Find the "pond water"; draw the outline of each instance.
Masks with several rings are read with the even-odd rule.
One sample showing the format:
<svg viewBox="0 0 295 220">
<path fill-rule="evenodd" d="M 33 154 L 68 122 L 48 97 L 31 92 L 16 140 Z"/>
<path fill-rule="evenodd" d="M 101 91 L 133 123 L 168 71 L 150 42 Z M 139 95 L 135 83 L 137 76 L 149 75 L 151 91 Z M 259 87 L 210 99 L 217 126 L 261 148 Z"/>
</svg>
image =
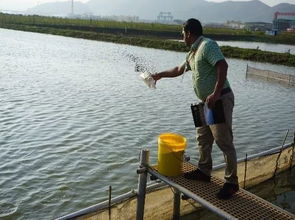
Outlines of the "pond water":
<svg viewBox="0 0 295 220">
<path fill-rule="evenodd" d="M 158 71 L 178 65 L 185 57 L 184 53 L 174 52 L 57 36 L 0 29 L 0 64 L 1 68 L 0 83 L 0 219 L 52 219 L 105 200 L 108 194 L 108 186 L 112 185 L 114 197 L 137 187 L 137 172 L 139 149 L 149 148 L 151 152 L 151 162 L 156 164 L 157 146 L 157 135 L 166 132 L 180 133 L 188 138 L 187 154 L 191 155 L 192 161 L 197 161 L 198 155 L 196 148 L 195 131 L 189 105 L 198 101 L 193 92 L 190 72 L 182 77 L 158 81 L 157 89 L 149 89 L 139 78 L 139 73 L 135 71 L 135 66 L 141 66 L 150 71 Z M 229 59 L 229 69 L 228 78 L 235 93 L 236 103 L 234 111 L 233 128 L 238 157 L 260 152 L 281 145 L 287 130 L 295 128 L 295 88 L 260 80 L 245 77 L 246 65 L 291 74 L 295 74 L 295 68 Z M 215 146 L 213 151 L 214 165 L 223 162 L 223 156 Z M 291 131 L 286 143 L 292 142 Z"/>
</svg>

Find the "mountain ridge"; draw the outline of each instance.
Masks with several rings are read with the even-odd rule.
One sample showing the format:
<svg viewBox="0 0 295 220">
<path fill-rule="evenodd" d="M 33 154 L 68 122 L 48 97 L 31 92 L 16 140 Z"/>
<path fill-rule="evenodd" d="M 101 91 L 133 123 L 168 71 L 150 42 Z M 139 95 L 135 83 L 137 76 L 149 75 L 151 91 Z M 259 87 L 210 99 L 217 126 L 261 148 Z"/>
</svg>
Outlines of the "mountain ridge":
<svg viewBox="0 0 295 220">
<path fill-rule="evenodd" d="M 295 11 L 295 4 L 281 3 L 272 7 L 258 0 L 246 1 L 228 1 L 216 3 L 203 0 L 186 0 L 185 4 L 177 0 L 141 0 L 140 2 L 137 0 L 117 0 L 115 5 L 112 0 L 89 0 L 87 3 L 75 2 L 74 13 L 77 14 L 89 14 L 97 16 L 137 16 L 141 19 L 156 20 L 156 19 L 160 12 L 171 12 L 175 20 L 176 19 L 185 20 L 191 17 L 194 17 L 205 23 L 221 23 L 232 20 L 244 22 L 272 22 L 275 11 L 286 12 Z M 69 0 L 64 2 L 59 2 L 45 3 L 29 9 L 28 8 L 27 13 L 32 14 L 55 16 L 66 16 L 70 14 L 71 10 L 71 4 Z"/>
</svg>

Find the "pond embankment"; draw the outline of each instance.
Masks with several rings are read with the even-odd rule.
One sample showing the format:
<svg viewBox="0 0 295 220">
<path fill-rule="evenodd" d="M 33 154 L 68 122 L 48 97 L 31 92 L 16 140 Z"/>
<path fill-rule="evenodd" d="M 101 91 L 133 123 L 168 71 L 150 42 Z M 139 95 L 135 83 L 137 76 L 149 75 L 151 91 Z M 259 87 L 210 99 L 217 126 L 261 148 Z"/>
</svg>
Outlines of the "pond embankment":
<svg viewBox="0 0 295 220">
<path fill-rule="evenodd" d="M 169 50 L 185 52 L 189 49 L 181 42 L 175 41 L 171 41 L 171 39 L 180 39 L 179 25 L 148 24 L 140 23 L 115 22 L 109 21 L 97 21 L 89 20 L 57 18 L 37 16 L 28 16 L 16 15 L 0 14 L 0 28 L 4 28 L 18 30 L 42 33 L 66 36 L 71 37 L 110 42 L 145 47 L 159 49 Z M 250 41 L 274 43 L 295 44 L 295 37 L 291 34 L 284 34 L 277 36 L 267 36 L 261 33 L 256 33 L 243 30 L 215 29 L 205 28 L 205 36 L 209 37 L 215 40 Z M 225 56 L 229 58 L 234 58 L 259 62 L 265 62 L 282 65 L 291 66 L 295 66 L 295 55 L 288 53 L 280 53 L 264 51 L 257 49 L 246 49 L 228 46 L 222 46 L 221 49 Z"/>
</svg>

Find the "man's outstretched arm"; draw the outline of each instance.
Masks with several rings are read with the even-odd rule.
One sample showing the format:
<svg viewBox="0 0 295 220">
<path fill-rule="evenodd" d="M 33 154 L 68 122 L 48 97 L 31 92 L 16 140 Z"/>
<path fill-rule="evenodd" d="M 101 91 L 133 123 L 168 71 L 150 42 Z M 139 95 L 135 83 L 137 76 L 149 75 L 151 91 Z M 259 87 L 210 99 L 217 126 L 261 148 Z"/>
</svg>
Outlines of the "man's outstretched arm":
<svg viewBox="0 0 295 220">
<path fill-rule="evenodd" d="M 156 82 L 162 78 L 168 78 L 177 77 L 183 74 L 185 69 L 185 65 L 181 65 L 183 66 L 178 66 L 171 69 L 160 72 L 152 75 L 153 78 Z"/>
</svg>

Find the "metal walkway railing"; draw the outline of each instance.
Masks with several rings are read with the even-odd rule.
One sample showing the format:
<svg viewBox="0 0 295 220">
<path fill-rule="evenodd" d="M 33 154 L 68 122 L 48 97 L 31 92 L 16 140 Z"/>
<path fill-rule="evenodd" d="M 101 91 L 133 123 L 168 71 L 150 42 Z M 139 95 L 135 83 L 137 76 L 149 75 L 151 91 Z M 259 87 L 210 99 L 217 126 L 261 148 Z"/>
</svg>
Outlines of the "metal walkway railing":
<svg viewBox="0 0 295 220">
<path fill-rule="evenodd" d="M 146 183 L 146 177 L 148 173 L 164 182 L 168 185 L 174 188 L 174 208 L 173 219 L 179 219 L 180 199 L 180 195 L 181 193 L 199 203 L 206 208 L 226 219 L 257 220 L 295 220 L 295 215 L 292 214 L 280 208 L 245 190 L 241 189 L 229 200 L 220 200 L 215 196 L 224 183 L 224 181 L 213 176 L 210 183 L 185 179 L 183 175 L 175 177 L 166 177 L 157 172 L 156 167 L 149 167 L 146 160 L 144 161 L 148 156 L 143 155 L 150 152 L 143 150 L 141 154 L 143 160 L 141 160 L 141 170 L 139 170 L 140 176 L 137 210 L 137 220 L 143 219 L 144 213 L 144 206 L 145 192 L 144 180 Z M 183 162 L 183 172 L 188 172 L 196 169 L 196 166 L 187 162 Z"/>
</svg>

